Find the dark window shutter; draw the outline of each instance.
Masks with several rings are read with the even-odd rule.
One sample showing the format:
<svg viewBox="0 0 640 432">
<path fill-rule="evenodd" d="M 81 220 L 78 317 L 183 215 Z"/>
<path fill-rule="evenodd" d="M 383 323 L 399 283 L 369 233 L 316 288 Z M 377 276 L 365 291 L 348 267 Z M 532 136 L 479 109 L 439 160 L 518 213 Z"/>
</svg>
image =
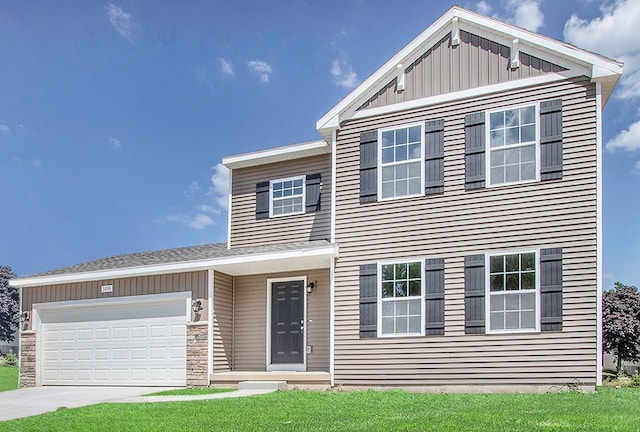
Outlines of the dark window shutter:
<svg viewBox="0 0 640 432">
<path fill-rule="evenodd" d="M 315 174 L 310 174 L 306 176 L 305 187 L 305 204 L 306 212 L 314 212 L 320 210 L 321 182 L 321 173 Z"/>
<path fill-rule="evenodd" d="M 269 218 L 269 202 L 270 184 L 267 180 L 266 182 L 261 182 L 256 184 L 256 219 L 262 219 Z"/>
<path fill-rule="evenodd" d="M 378 134 L 376 130 L 361 133 L 360 138 L 360 203 L 377 201 L 377 140 Z"/>
<path fill-rule="evenodd" d="M 439 120 L 427 121 L 425 125 L 425 194 L 441 193 L 444 192 L 444 119 L 437 119 Z"/>
<path fill-rule="evenodd" d="M 444 335 L 444 292 L 445 288 L 444 281 L 444 258 L 427 259 L 425 267 L 425 335 Z"/>
<path fill-rule="evenodd" d="M 377 337 L 377 264 L 360 265 L 359 287 L 360 291 L 360 338 Z"/>
<path fill-rule="evenodd" d="M 485 112 L 476 112 L 465 116 L 465 189 L 476 189 L 485 187 Z"/>
<path fill-rule="evenodd" d="M 540 172 L 541 176 L 541 180 L 549 180 L 562 178 L 563 165 L 562 98 L 557 100 L 543 101 L 540 104 L 540 149 L 541 153 L 540 157 L 541 163 Z"/>
<path fill-rule="evenodd" d="M 480 334 L 485 333 L 485 257 L 482 253 L 481 255 L 471 255 L 465 257 L 465 334 Z"/>
<path fill-rule="evenodd" d="M 562 331 L 563 300 L 562 273 L 562 248 L 540 249 L 540 273 L 541 331 Z"/>
</svg>

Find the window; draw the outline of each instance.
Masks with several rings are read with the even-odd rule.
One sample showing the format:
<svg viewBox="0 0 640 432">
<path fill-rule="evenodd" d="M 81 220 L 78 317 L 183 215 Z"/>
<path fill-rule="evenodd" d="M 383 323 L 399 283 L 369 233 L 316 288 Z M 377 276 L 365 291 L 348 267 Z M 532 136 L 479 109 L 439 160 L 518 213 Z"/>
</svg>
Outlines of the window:
<svg viewBox="0 0 640 432">
<path fill-rule="evenodd" d="M 280 179 L 270 181 L 270 217 L 298 214 L 305 212 L 305 177 L 293 177 L 295 178 Z"/>
<path fill-rule="evenodd" d="M 538 128 L 536 119 L 538 118 L 538 105 L 533 105 L 503 110 L 487 112 L 488 149 L 487 153 L 489 170 L 489 185 L 496 185 L 537 180 L 538 176 L 537 162 L 538 146 Z"/>
<path fill-rule="evenodd" d="M 423 278 L 422 261 L 414 261 L 412 262 L 390 263 L 379 264 L 379 273 L 380 277 L 379 288 L 379 309 L 380 313 L 378 335 L 422 335 L 424 326 L 423 321 Z"/>
<path fill-rule="evenodd" d="M 380 161 L 379 190 L 381 199 L 420 195 L 424 193 L 424 182 L 423 178 L 424 168 L 423 140 L 424 134 L 423 123 L 396 128 L 383 129 L 378 132 L 378 137 Z"/>
<path fill-rule="evenodd" d="M 534 331 L 539 329 L 537 316 L 538 290 L 539 283 L 537 275 L 537 251 L 529 251 L 520 253 L 492 255 L 487 256 L 489 269 L 487 286 L 489 300 L 488 304 L 489 332 L 526 331 Z"/>
</svg>

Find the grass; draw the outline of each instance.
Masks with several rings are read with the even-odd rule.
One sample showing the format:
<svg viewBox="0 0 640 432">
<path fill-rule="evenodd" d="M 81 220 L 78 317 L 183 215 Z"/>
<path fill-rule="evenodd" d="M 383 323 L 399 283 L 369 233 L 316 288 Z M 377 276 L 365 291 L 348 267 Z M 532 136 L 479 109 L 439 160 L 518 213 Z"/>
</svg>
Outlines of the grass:
<svg viewBox="0 0 640 432">
<path fill-rule="evenodd" d="M 0 392 L 5 391 L 18 389 L 18 367 L 12 367 L 0 366 Z"/>
<path fill-rule="evenodd" d="M 222 393 L 234 391 L 236 389 L 217 388 L 192 388 L 190 389 L 181 389 L 169 390 L 147 394 L 143 396 L 175 396 L 196 395 L 211 394 Z"/>
<path fill-rule="evenodd" d="M 431 431 L 640 431 L 640 390 L 602 388 L 597 393 L 499 394 L 466 395 L 452 394 L 418 394 L 399 391 L 323 392 L 285 391 L 260 396 L 201 401 L 136 404 L 104 404 L 75 409 L 64 409 L 39 416 L 0 423 L 0 431 L 160 431 L 206 430 L 227 431 Z"/>
</svg>

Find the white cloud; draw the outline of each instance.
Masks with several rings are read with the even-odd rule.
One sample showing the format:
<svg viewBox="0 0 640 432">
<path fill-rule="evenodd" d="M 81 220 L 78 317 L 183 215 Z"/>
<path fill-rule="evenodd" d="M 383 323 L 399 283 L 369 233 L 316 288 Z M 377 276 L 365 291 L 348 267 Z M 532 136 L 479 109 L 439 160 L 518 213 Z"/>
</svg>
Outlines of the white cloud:
<svg viewBox="0 0 640 432">
<path fill-rule="evenodd" d="M 640 173 L 640 160 L 636 162 L 634 166 L 634 170 L 635 172 Z"/>
<path fill-rule="evenodd" d="M 258 75 L 261 81 L 267 83 L 270 79 L 273 73 L 270 65 L 265 62 L 261 60 L 256 59 L 248 62 L 247 64 L 250 70 Z"/>
<path fill-rule="evenodd" d="M 213 168 L 213 172 L 211 179 L 212 184 L 209 193 L 213 197 L 216 204 L 221 208 L 226 210 L 228 207 L 229 181 L 229 169 L 220 163 L 219 163 Z"/>
<path fill-rule="evenodd" d="M 117 138 L 113 137 L 111 138 L 109 138 L 109 143 L 111 147 L 115 150 L 119 149 L 122 145 L 120 141 Z"/>
<path fill-rule="evenodd" d="M 337 58 L 332 61 L 332 65 L 330 69 L 330 72 L 333 78 L 335 84 L 346 89 L 351 89 L 358 85 L 360 81 L 357 76 L 349 62 L 343 58 Z"/>
<path fill-rule="evenodd" d="M 629 151 L 633 151 L 640 150 L 640 121 L 631 124 L 628 128 L 619 132 L 616 136 L 606 143 L 606 150 L 613 152 L 618 149 Z"/>
<path fill-rule="evenodd" d="M 214 214 L 218 214 L 220 213 L 220 209 L 210 205 L 204 204 L 201 205 L 197 207 L 200 212 Z"/>
<path fill-rule="evenodd" d="M 197 181 L 192 181 L 191 184 L 189 184 L 185 193 L 188 195 L 192 195 L 199 191 L 200 190 L 199 185 Z"/>
<path fill-rule="evenodd" d="M 193 229 L 200 230 L 215 224 L 215 222 L 207 215 L 200 213 L 196 213 L 192 215 L 177 214 L 168 216 L 165 221 L 177 223 L 189 227 Z"/>
<path fill-rule="evenodd" d="M 222 74 L 226 76 L 231 77 L 235 75 L 233 68 L 232 62 L 223 58 L 220 58 L 221 70 Z"/>
<path fill-rule="evenodd" d="M 477 11 L 481 14 L 485 15 L 489 15 L 491 13 L 492 9 L 490 5 L 484 0 L 480 0 L 482 1 L 477 2 L 474 8 Z"/>
<path fill-rule="evenodd" d="M 0 132 L 5 133 L 9 133 L 11 129 L 10 130 L 9 126 L 2 124 L 0 124 Z"/>
<path fill-rule="evenodd" d="M 136 25 L 131 15 L 118 6 L 111 3 L 107 3 L 109 4 L 104 8 L 107 10 L 108 18 L 110 22 L 117 32 L 123 37 L 130 40 L 130 36 Z"/>
<path fill-rule="evenodd" d="M 511 16 L 508 20 L 518 26 L 534 32 L 538 31 L 544 25 L 544 15 L 540 8 L 540 0 L 510 0 L 507 5 L 507 10 L 511 11 Z"/>
<path fill-rule="evenodd" d="M 573 14 L 565 24 L 564 33 L 565 40 L 580 47 L 615 59 L 625 63 L 625 71 L 615 97 L 626 99 L 640 96 L 640 40 L 637 36 L 637 28 L 640 21 L 640 7 L 638 7 L 637 0 L 620 0 L 600 6 L 602 15 L 589 21 L 581 18 Z"/>
</svg>

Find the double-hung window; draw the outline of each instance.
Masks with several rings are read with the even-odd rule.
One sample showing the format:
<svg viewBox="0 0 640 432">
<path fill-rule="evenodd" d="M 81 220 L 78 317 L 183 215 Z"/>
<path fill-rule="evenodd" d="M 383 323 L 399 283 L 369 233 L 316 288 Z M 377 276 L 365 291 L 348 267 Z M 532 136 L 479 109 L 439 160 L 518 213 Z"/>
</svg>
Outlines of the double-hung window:
<svg viewBox="0 0 640 432">
<path fill-rule="evenodd" d="M 538 317 L 538 294 L 539 290 L 538 265 L 538 251 L 528 251 L 519 253 L 487 255 L 488 281 L 488 302 L 489 332 L 528 331 L 534 331 L 539 330 Z"/>
<path fill-rule="evenodd" d="M 305 212 L 305 176 L 295 177 L 283 179 L 279 179 L 270 181 L 270 198 L 269 202 L 270 208 L 270 217 L 289 215 L 300 214 Z"/>
<path fill-rule="evenodd" d="M 380 166 L 378 190 L 380 191 L 380 198 L 385 199 L 420 195 L 424 193 L 424 124 L 413 124 L 405 126 L 382 129 L 378 131 L 379 159 Z"/>
<path fill-rule="evenodd" d="M 385 263 L 379 264 L 379 308 L 380 309 L 378 335 L 424 335 L 423 305 L 424 301 L 423 260 L 405 262 Z"/>
<path fill-rule="evenodd" d="M 487 125 L 488 143 L 487 160 L 489 185 L 497 185 L 538 180 L 538 155 L 539 151 L 538 112 L 538 104 L 506 109 L 496 110 L 487 112 Z"/>
</svg>

